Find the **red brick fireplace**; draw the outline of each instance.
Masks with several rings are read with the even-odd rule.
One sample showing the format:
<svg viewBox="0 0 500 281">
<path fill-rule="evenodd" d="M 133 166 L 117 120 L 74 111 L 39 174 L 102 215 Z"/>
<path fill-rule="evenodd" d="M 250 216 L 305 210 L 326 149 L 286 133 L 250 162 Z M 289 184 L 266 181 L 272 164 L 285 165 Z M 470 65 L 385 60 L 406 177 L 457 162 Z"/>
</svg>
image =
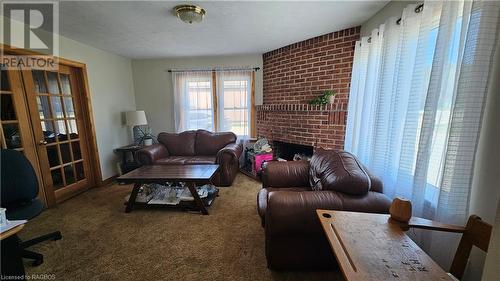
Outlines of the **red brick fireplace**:
<svg viewBox="0 0 500 281">
<path fill-rule="evenodd" d="M 286 46 L 276 50 L 263 54 L 263 105 L 257 106 L 257 133 L 259 137 L 265 137 L 272 140 L 287 142 L 316 147 L 343 149 L 344 141 L 348 97 L 354 52 L 355 41 L 359 39 L 360 27 L 355 27 L 320 36 Z M 333 103 L 325 106 L 311 106 L 307 102 L 320 94 L 325 90 L 333 90 L 336 94 Z"/>
</svg>

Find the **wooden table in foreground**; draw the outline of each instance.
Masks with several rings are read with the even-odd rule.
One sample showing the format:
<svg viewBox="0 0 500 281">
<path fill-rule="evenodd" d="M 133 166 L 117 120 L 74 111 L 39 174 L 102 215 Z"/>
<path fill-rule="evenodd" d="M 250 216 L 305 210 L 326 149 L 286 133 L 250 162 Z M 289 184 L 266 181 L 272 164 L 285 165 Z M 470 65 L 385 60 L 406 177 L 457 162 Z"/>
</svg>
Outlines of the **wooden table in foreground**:
<svg viewBox="0 0 500 281">
<path fill-rule="evenodd" d="M 356 280 L 427 280 L 454 280 L 407 236 L 398 224 L 388 222 L 389 215 L 340 211 L 318 210 L 316 211 L 345 279 L 349 281 Z"/>
<path fill-rule="evenodd" d="M 0 240 L 3 240 L 13 235 L 18 233 L 21 229 L 22 230 L 25 224 L 20 224 L 4 232 L 0 233 Z"/>
<path fill-rule="evenodd" d="M 185 182 L 191 193 L 198 209 L 203 215 L 208 215 L 208 211 L 199 196 L 196 190 L 196 184 L 205 184 L 210 183 L 213 176 L 219 168 L 219 165 L 151 165 L 147 166 L 143 166 L 117 178 L 117 182 L 130 183 L 134 183 L 133 189 L 126 206 L 125 212 L 131 212 L 136 202 L 136 198 L 140 188 L 143 184 L 150 183 L 156 183 L 163 184 L 166 182 Z"/>
<path fill-rule="evenodd" d="M 18 232 L 24 228 L 24 224 L 22 224 L 3 232 L 0 234 L 1 246 L 0 244 L 1 254 L 1 267 L 0 265 L 2 279 L 8 280 L 10 277 L 12 281 L 13 280 L 25 280 L 25 271 L 23 262 L 21 254 L 22 248 L 20 245 L 20 241 L 17 235 Z"/>
</svg>

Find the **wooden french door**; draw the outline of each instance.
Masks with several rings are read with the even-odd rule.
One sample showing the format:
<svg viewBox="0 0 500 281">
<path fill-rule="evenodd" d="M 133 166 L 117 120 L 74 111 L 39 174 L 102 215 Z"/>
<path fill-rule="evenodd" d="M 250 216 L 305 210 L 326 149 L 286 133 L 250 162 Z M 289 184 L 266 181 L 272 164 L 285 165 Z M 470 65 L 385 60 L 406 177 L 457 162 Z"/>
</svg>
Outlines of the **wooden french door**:
<svg viewBox="0 0 500 281">
<path fill-rule="evenodd" d="M 57 71 L 33 70 L 23 70 L 22 73 L 33 134 L 45 190 L 48 197 L 54 196 L 56 201 L 64 200 L 79 192 L 88 188 L 93 183 L 89 161 L 89 157 L 86 128 L 83 122 L 83 109 L 81 105 L 81 90 L 79 86 L 77 77 L 78 73 L 76 69 L 60 64 Z"/>
<path fill-rule="evenodd" d="M 28 109 L 24 93 L 24 88 L 22 82 L 20 71 L 7 70 L 2 68 L 0 70 L 1 75 L 0 80 L 1 85 L 0 96 L 1 96 L 0 103 L 1 107 L 0 114 L 0 144 L 1 148 L 11 149 L 16 150 L 24 154 L 34 166 L 39 182 L 42 182 L 41 172 L 38 168 L 38 158 L 30 124 Z M 42 200 L 47 201 L 44 190 L 44 188 L 39 188 L 39 196 Z"/>
</svg>

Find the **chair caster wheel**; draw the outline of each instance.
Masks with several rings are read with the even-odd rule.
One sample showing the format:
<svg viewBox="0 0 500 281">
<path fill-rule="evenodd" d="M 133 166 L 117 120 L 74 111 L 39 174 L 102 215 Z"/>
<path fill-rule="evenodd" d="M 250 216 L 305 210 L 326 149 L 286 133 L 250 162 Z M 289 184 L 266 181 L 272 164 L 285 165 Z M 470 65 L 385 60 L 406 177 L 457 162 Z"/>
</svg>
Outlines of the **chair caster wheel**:
<svg viewBox="0 0 500 281">
<path fill-rule="evenodd" d="M 42 264 L 43 263 L 43 259 L 37 259 L 39 260 L 35 260 L 32 262 L 32 266 L 38 266 Z"/>
</svg>

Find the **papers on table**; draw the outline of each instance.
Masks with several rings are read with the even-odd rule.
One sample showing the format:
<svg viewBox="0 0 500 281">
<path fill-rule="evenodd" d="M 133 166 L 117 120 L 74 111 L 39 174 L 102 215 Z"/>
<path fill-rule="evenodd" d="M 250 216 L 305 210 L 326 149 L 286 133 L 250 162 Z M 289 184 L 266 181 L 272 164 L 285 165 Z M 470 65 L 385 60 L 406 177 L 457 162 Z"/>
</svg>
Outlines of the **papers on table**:
<svg viewBox="0 0 500 281">
<path fill-rule="evenodd" d="M 157 189 L 153 196 L 153 198 L 147 203 L 150 204 L 161 204 L 172 205 L 176 205 L 181 201 L 178 195 L 181 191 L 179 189 L 172 187 L 164 187 L 166 188 Z"/>
<path fill-rule="evenodd" d="M 27 222 L 27 220 L 7 220 L 7 223 L 5 224 L 1 224 L 0 227 L 0 232 L 2 233 L 7 231 L 19 225 L 23 224 Z"/>
<path fill-rule="evenodd" d="M 185 188 L 182 192 L 180 196 L 180 199 L 183 201 L 193 201 L 194 199 L 189 189 L 187 188 Z M 207 186 L 209 185 L 203 185 L 205 186 L 198 187 L 197 190 L 200 199 L 205 198 L 208 196 L 208 191 Z"/>
<path fill-rule="evenodd" d="M 183 201 L 193 201 L 194 199 L 190 191 L 187 187 L 182 188 L 180 187 L 171 187 L 165 186 L 158 184 L 148 184 L 142 186 L 136 198 L 136 202 L 151 204 L 157 204 L 176 205 Z M 209 196 L 210 190 L 218 190 L 215 186 L 207 184 L 196 188 L 198 192 L 199 197 L 203 199 Z M 127 195 L 124 200 L 128 201 L 131 195 Z"/>
</svg>

